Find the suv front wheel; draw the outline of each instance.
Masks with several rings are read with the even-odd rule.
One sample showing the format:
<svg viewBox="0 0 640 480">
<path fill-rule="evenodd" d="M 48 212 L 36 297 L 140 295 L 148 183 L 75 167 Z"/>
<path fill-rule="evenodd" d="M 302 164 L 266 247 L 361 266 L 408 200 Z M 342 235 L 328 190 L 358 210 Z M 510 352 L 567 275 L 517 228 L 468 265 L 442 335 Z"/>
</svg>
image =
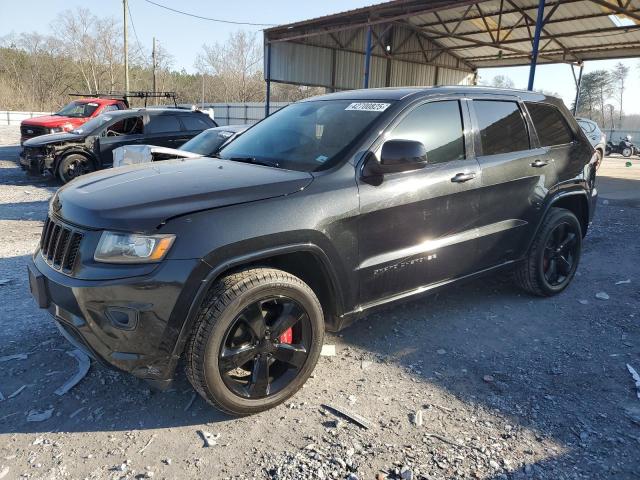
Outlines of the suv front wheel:
<svg viewBox="0 0 640 480">
<path fill-rule="evenodd" d="M 312 373 L 320 354 L 324 333 L 324 320 L 321 305 L 311 288 L 299 278 L 280 270 L 264 268 L 255 268 L 228 275 L 214 285 L 202 305 L 186 350 L 186 372 L 189 380 L 199 394 L 211 404 L 230 414 L 247 415 L 269 409 L 283 402 L 297 392 Z"/>
<path fill-rule="evenodd" d="M 517 267 L 515 273 L 516 282 L 526 291 L 539 296 L 550 296 L 559 293 L 566 288 L 574 277 L 580 259 L 582 242 L 582 230 L 581 225 L 576 216 L 568 210 L 561 208 L 551 208 L 547 214 L 535 237 L 527 256 Z"/>
</svg>

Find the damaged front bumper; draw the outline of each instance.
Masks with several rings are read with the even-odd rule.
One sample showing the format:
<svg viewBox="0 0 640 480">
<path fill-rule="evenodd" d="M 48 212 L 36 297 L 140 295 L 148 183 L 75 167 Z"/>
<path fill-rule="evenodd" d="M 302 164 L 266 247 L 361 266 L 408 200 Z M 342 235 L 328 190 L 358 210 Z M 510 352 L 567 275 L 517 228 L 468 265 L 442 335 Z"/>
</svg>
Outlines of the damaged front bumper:
<svg viewBox="0 0 640 480">
<path fill-rule="evenodd" d="M 54 163 L 54 156 L 48 153 L 41 151 L 34 151 L 23 149 L 19 156 L 19 162 L 22 169 L 34 175 L 40 175 L 52 167 Z"/>
<path fill-rule="evenodd" d="M 150 383 L 156 388 L 163 389 L 170 385 L 178 359 L 174 349 L 192 299 L 187 298 L 189 290 L 182 292 L 199 260 L 176 260 L 163 262 L 149 275 L 113 280 L 84 280 L 70 277 L 51 268 L 37 251 L 29 263 L 28 270 L 31 293 L 39 307 L 48 310 L 61 332 L 69 342 L 106 366 L 127 372 Z"/>
</svg>

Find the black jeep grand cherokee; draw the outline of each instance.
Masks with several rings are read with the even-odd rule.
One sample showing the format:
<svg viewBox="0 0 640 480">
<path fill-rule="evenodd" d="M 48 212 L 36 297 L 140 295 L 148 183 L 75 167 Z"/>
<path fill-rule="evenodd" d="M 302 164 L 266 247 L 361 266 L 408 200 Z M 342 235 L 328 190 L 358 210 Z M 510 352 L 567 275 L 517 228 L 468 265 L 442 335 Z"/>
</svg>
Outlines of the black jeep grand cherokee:
<svg viewBox="0 0 640 480">
<path fill-rule="evenodd" d="M 560 101 L 537 93 L 469 87 L 352 90 L 314 98 L 287 107 L 257 124 L 221 151 L 219 157 L 161 162 L 89 174 L 60 189 L 51 202 L 49 216 L 29 270 L 31 289 L 40 307 L 48 309 L 66 337 L 106 363 L 163 387 L 169 383 L 182 356 L 192 385 L 207 401 L 233 414 L 251 414 L 279 404 L 296 392 L 310 375 L 318 359 L 325 329 L 337 330 L 379 306 L 435 290 L 481 274 L 511 267 L 519 284 L 534 295 L 556 295 L 569 284 L 578 266 L 582 241 L 594 210 L 596 194 L 587 181 L 597 158 L 582 131 Z"/>
</svg>

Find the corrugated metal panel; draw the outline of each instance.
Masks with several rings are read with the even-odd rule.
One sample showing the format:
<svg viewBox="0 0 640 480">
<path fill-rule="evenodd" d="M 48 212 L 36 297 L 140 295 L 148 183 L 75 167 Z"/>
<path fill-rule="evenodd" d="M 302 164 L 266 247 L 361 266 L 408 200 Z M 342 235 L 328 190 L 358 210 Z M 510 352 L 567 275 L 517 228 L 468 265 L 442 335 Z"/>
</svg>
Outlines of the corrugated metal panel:
<svg viewBox="0 0 640 480">
<path fill-rule="evenodd" d="M 331 78 L 332 53 L 330 49 L 286 42 L 273 44 L 271 50 L 271 80 L 309 85 L 331 86 Z"/>
</svg>

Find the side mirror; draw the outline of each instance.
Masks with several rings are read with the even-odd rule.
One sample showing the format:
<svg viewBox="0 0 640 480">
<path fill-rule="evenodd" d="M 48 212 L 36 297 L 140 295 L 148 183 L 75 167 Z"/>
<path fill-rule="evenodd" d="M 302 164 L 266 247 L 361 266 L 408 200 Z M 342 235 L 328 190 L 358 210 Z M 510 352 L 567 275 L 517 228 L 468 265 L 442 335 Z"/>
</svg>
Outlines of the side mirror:
<svg viewBox="0 0 640 480">
<path fill-rule="evenodd" d="M 390 173 L 395 173 L 420 169 L 427 165 L 427 151 L 425 145 L 418 141 L 406 140 L 388 140 L 382 146 L 380 162 L 373 155 L 367 162 L 365 166 L 365 175 L 382 175 Z"/>
</svg>

